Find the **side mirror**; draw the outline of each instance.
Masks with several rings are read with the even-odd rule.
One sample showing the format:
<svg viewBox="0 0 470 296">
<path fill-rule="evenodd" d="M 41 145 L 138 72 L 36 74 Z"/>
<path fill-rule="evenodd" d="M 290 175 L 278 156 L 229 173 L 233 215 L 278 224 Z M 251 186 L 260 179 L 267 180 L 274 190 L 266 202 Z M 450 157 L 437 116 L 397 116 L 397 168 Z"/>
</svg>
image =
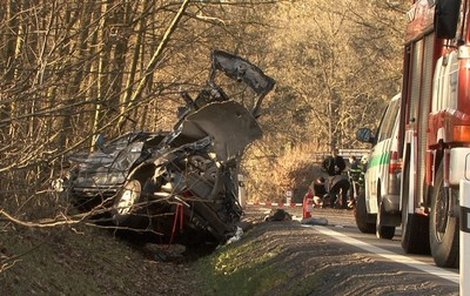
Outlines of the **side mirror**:
<svg viewBox="0 0 470 296">
<path fill-rule="evenodd" d="M 375 137 L 372 132 L 371 129 L 364 127 L 365 128 L 360 128 L 356 133 L 356 139 L 362 142 L 374 144 L 375 142 Z"/>
<path fill-rule="evenodd" d="M 456 34 L 457 26 L 458 21 L 460 12 L 461 0 L 438 0 L 436 6 L 435 21 L 435 25 L 436 37 L 446 39 L 451 39 L 455 38 Z"/>
</svg>

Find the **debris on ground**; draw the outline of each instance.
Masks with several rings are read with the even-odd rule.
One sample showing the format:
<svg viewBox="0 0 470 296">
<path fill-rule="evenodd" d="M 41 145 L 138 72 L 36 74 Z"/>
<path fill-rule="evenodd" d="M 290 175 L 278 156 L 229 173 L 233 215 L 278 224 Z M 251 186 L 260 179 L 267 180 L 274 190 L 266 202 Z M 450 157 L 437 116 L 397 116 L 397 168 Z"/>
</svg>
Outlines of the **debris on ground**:
<svg viewBox="0 0 470 296">
<path fill-rule="evenodd" d="M 319 225 L 324 226 L 328 225 L 328 221 L 326 218 L 322 217 L 317 218 L 309 217 L 311 218 L 306 218 L 301 220 L 301 224 L 314 225 Z"/>
<path fill-rule="evenodd" d="M 292 221 L 292 216 L 284 210 L 282 209 L 275 209 L 277 210 L 272 210 L 270 214 L 269 215 L 265 217 L 264 221 L 268 222 L 277 221 Z"/>
<path fill-rule="evenodd" d="M 240 240 L 243 234 L 243 229 L 241 227 L 237 226 L 237 229 L 234 236 L 227 240 L 226 244 L 229 244 L 237 241 Z"/>
<path fill-rule="evenodd" d="M 182 261 L 184 258 L 184 254 L 186 251 L 186 247 L 182 245 L 178 244 L 161 244 L 147 243 L 143 245 L 140 251 L 150 260 L 165 262 L 171 262 Z"/>
</svg>

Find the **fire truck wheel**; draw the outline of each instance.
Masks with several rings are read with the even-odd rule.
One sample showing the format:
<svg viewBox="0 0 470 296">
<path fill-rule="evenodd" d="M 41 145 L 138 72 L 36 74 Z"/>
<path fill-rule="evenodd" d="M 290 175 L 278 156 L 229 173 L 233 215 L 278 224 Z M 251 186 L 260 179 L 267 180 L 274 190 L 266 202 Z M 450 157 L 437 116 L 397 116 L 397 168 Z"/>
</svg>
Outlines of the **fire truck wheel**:
<svg viewBox="0 0 470 296">
<path fill-rule="evenodd" d="M 402 198 L 402 231 L 401 244 L 403 249 L 406 253 L 423 254 L 429 254 L 429 241 L 428 237 L 429 235 L 428 218 L 424 216 L 413 213 L 409 213 L 409 182 L 404 182 L 401 194 Z M 403 180 L 410 180 L 410 174 L 409 165 L 407 165 L 404 171 Z"/>
<path fill-rule="evenodd" d="M 435 186 L 433 191 L 431 203 L 431 212 L 429 224 L 431 253 L 437 266 L 444 267 L 457 267 L 459 258 L 459 221 L 457 215 L 451 215 L 452 211 L 452 205 L 456 204 L 458 200 L 459 192 L 458 188 L 450 188 L 444 186 L 444 173 L 443 164 L 441 163 L 439 170 L 436 176 Z"/>
<path fill-rule="evenodd" d="M 384 239 L 391 239 L 394 237 L 395 233 L 395 226 L 388 226 L 382 225 L 383 223 L 383 219 L 382 219 L 385 214 L 385 212 L 382 201 L 380 201 L 378 211 L 376 225 L 376 234 L 377 238 Z"/>
<path fill-rule="evenodd" d="M 376 229 L 375 223 L 370 223 L 369 221 L 371 220 L 369 216 L 371 216 L 371 215 L 367 213 L 365 202 L 365 196 L 363 190 L 359 190 L 362 192 L 359 192 L 356 203 L 356 207 L 354 209 L 354 213 L 356 224 L 359 230 L 363 233 L 375 233 Z"/>
</svg>

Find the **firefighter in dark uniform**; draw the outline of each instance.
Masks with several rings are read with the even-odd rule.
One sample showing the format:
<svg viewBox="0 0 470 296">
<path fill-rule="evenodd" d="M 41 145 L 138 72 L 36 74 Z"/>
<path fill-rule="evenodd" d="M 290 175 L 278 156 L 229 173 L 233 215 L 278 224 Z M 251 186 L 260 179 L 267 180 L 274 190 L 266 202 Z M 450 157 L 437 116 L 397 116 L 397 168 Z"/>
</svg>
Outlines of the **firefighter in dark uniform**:
<svg viewBox="0 0 470 296">
<path fill-rule="evenodd" d="M 355 204 L 357 196 L 361 186 L 363 186 L 364 176 L 364 172 L 362 163 L 358 160 L 356 156 L 351 156 L 350 161 L 350 167 L 348 171 L 349 179 L 350 179 L 351 187 L 349 193 L 348 208 L 353 208 Z"/>
<path fill-rule="evenodd" d="M 346 168 L 346 164 L 343 158 L 339 155 L 338 154 L 338 150 L 334 148 L 332 155 L 329 156 L 324 159 L 322 163 L 322 166 L 326 173 L 330 176 L 341 175 L 341 174 L 344 170 Z"/>
<path fill-rule="evenodd" d="M 342 173 L 346 167 L 346 163 L 342 156 L 338 155 L 338 149 L 335 148 L 332 154 L 323 160 L 322 166 L 325 171 L 329 175 L 328 180 L 328 190 L 330 199 L 329 203 L 331 207 L 343 208 L 347 208 L 347 193 L 350 187 L 350 183 L 347 176 L 342 175 Z"/>
</svg>

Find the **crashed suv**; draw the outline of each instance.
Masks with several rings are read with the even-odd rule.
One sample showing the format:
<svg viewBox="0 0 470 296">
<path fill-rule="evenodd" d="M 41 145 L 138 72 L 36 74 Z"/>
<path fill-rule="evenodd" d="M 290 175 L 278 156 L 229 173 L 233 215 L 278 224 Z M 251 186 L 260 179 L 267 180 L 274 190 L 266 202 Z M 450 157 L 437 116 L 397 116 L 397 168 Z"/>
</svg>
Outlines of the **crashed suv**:
<svg viewBox="0 0 470 296">
<path fill-rule="evenodd" d="M 185 243 L 193 243 L 199 240 L 221 243 L 234 236 L 242 213 L 241 207 L 237 199 L 238 187 L 238 173 L 241 157 L 247 145 L 261 137 L 262 133 L 256 119 L 259 115 L 262 100 L 274 87 L 275 81 L 248 61 L 239 57 L 216 49 L 212 54 L 212 68 L 208 82 L 194 100 L 186 93 L 182 94 L 186 105 L 172 131 L 156 133 L 136 132 L 124 135 L 106 144 L 99 145 L 98 151 L 88 154 L 77 154 L 69 158 L 74 165 L 67 183 L 67 192 L 82 205 L 92 204 L 94 210 L 104 209 L 108 212 L 113 224 L 127 228 L 148 230 L 160 234 L 164 241 Z M 250 107 L 229 97 L 215 81 L 219 72 L 224 73 L 228 78 L 244 84 L 253 90 L 254 96 Z M 243 97 L 242 102 L 248 102 Z"/>
</svg>

